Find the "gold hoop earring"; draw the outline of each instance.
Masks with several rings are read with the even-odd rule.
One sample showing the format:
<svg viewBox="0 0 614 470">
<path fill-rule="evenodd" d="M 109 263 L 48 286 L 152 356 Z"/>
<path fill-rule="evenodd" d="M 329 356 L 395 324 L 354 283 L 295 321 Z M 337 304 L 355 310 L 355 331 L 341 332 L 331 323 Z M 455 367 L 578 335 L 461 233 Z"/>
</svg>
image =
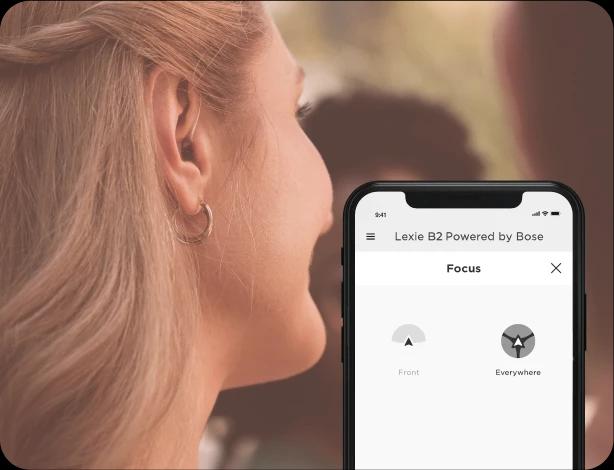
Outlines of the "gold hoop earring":
<svg viewBox="0 0 614 470">
<path fill-rule="evenodd" d="M 177 222 L 177 215 L 179 211 L 179 207 L 178 206 L 173 215 L 173 221 L 172 225 L 176 238 L 182 243 L 190 245 L 202 243 L 200 242 L 209 237 L 212 231 L 213 225 L 213 217 L 211 207 L 206 203 L 201 200 L 200 205 L 201 209 L 195 216 L 199 213 L 203 213 L 207 220 L 207 224 L 201 232 L 195 235 L 191 236 L 184 234 L 180 229 Z"/>
</svg>

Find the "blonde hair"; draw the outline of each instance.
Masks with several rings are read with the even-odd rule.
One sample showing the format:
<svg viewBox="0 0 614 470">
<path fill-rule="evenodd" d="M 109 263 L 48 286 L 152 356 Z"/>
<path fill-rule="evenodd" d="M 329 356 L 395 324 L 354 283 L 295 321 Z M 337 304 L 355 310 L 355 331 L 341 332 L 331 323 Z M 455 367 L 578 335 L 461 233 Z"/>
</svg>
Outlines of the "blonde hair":
<svg viewBox="0 0 614 470">
<path fill-rule="evenodd" d="M 193 348 L 195 326 L 200 314 L 196 259 L 186 248 L 180 248 L 168 225 L 174 207 L 158 167 L 150 111 L 145 102 L 145 79 L 153 63 L 193 83 L 201 94 L 203 105 L 217 113 L 230 112 L 243 91 L 246 59 L 265 30 L 261 4 L 240 2 L 110 2 L 21 2 L 10 9 L 2 19 L 0 30 L 0 385 L 0 440 L 4 453 L 19 466 L 31 468 L 125 467 L 131 464 L 131 453 L 161 421 L 178 395 Z"/>
</svg>

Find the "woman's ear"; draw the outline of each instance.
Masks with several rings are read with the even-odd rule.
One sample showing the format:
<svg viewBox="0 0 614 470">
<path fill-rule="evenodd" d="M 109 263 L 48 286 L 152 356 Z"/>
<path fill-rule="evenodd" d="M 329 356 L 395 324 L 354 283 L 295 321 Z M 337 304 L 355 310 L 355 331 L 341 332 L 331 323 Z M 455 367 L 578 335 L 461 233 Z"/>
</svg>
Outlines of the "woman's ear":
<svg viewBox="0 0 614 470">
<path fill-rule="evenodd" d="M 210 176 L 211 165 L 209 151 L 211 147 L 207 140 L 207 133 L 200 127 L 201 109 L 200 95 L 194 87 L 185 80 L 156 67 L 150 72 L 147 85 L 147 94 L 152 110 L 154 132 L 157 144 L 157 152 L 166 182 L 174 195 L 178 205 L 185 214 L 196 214 L 200 209 L 200 202 L 203 197 L 206 184 Z"/>
</svg>

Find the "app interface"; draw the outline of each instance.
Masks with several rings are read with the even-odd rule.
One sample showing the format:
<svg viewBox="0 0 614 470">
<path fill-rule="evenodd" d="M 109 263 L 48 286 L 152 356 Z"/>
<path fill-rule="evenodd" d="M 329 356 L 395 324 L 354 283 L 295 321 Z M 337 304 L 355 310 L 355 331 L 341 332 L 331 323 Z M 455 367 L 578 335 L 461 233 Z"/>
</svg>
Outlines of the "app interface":
<svg viewBox="0 0 614 470">
<path fill-rule="evenodd" d="M 355 298 L 354 307 L 355 419 L 355 468 L 424 469 L 572 468 L 573 447 L 573 312 L 572 267 L 573 217 L 571 205 L 562 195 L 552 192 L 524 192 L 521 204 L 514 208 L 478 209 L 419 209 L 408 206 L 403 192 L 370 192 L 358 202 L 355 215 Z"/>
</svg>

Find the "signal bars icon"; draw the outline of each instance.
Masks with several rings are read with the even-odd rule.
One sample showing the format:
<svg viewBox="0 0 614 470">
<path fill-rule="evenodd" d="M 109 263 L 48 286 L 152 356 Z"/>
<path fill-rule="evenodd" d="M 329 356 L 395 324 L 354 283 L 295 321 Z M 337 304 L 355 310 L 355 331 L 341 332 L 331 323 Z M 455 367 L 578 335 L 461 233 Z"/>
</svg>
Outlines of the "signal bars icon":
<svg viewBox="0 0 614 470">
<path fill-rule="evenodd" d="M 539 216 L 543 215 L 544 216 L 548 215 L 549 212 L 544 210 L 545 211 L 537 211 L 533 213 L 532 212 L 532 216 Z M 557 214 L 558 216 L 558 213 Z"/>
</svg>

